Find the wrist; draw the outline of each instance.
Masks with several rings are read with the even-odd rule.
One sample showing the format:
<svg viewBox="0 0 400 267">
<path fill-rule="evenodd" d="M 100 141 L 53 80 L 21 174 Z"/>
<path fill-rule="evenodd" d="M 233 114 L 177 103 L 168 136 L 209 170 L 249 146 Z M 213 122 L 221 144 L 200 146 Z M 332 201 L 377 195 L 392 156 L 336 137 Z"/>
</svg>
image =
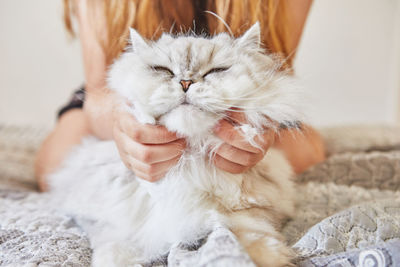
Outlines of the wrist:
<svg viewBox="0 0 400 267">
<path fill-rule="evenodd" d="M 113 114 L 113 108 L 115 100 L 114 95 L 107 90 L 98 90 L 98 92 L 87 94 L 83 109 L 88 119 L 88 124 L 93 135 L 101 139 L 107 140 L 112 138 Z"/>
</svg>

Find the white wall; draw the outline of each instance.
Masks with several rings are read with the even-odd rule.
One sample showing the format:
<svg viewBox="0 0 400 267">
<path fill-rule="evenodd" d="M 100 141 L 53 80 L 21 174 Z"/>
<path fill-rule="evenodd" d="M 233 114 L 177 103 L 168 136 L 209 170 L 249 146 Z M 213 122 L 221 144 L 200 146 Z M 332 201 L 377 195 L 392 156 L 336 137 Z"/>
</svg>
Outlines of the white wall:
<svg viewBox="0 0 400 267">
<path fill-rule="evenodd" d="M 333 1 L 325 0 L 314 1 L 297 56 L 296 67 L 297 74 L 301 78 L 310 98 L 313 108 L 309 118 L 314 124 L 323 125 L 351 123 L 392 123 L 399 122 L 400 74 L 400 40 L 400 1 L 394 0 L 337 0 Z"/>
<path fill-rule="evenodd" d="M 299 48 L 296 69 L 309 95 L 311 111 L 309 116 L 312 123 L 319 125 L 325 125 L 347 123 L 392 123 L 399 122 L 400 108 L 400 0 L 316 0 L 307 23 L 302 42 Z M 56 111 L 67 99 L 72 90 L 83 82 L 83 74 L 78 42 L 69 42 L 62 23 L 62 0 L 0 0 L 0 123 L 53 125 Z"/>
<path fill-rule="evenodd" d="M 395 97 L 397 100 L 397 123 L 400 123 L 400 1 L 398 0 L 397 1 L 397 11 L 395 15 L 397 20 L 395 28 L 396 41 L 395 42 L 395 51 L 394 56 L 395 66 L 393 70 L 395 78 L 397 75 L 397 87 L 396 85 L 393 87 L 397 88 L 397 96 L 395 93 Z"/>
<path fill-rule="evenodd" d="M 67 100 L 72 89 L 80 85 L 83 80 L 83 74 L 80 56 L 79 43 L 69 41 L 62 22 L 62 0 L 0 0 L 0 123 L 53 125 L 56 111 Z"/>
</svg>

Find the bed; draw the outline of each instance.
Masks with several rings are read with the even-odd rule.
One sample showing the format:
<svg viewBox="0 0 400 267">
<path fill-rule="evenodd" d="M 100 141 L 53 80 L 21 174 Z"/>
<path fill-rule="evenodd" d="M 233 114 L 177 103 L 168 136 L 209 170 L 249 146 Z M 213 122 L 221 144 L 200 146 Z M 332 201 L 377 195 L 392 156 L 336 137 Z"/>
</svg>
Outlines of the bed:
<svg viewBox="0 0 400 267">
<path fill-rule="evenodd" d="M 354 126 L 325 128 L 321 130 L 327 149 L 327 160 L 317 165 L 297 177 L 298 188 L 296 198 L 296 216 L 287 222 L 282 229 L 288 243 L 296 252 L 295 263 L 299 266 L 400 266 L 400 127 L 377 125 L 375 126 Z M 90 241 L 85 233 L 75 222 L 73 218 L 49 207 L 45 195 L 38 193 L 33 174 L 34 154 L 48 130 L 42 128 L 29 126 L 24 127 L 0 124 L 0 266 L 89 266 L 91 259 Z M 255 266 L 229 229 L 219 228 L 200 241 L 196 247 L 189 247 L 176 243 L 162 262 L 148 262 L 147 266 L 231 266 Z"/>
</svg>

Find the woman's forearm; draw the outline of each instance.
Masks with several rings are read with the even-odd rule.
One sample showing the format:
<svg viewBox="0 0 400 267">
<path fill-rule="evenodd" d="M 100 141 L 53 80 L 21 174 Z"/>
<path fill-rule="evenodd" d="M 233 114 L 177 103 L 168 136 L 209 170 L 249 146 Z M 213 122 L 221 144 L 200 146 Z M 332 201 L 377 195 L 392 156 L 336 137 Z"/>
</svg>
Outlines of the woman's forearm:
<svg viewBox="0 0 400 267">
<path fill-rule="evenodd" d="M 43 191 L 47 190 L 47 186 L 46 179 L 49 174 L 59 167 L 62 162 L 70 151 L 72 147 L 80 143 L 84 136 L 93 135 L 101 139 L 112 139 L 112 107 L 113 95 L 106 92 L 89 93 L 85 99 L 84 109 L 72 109 L 62 115 L 57 123 L 55 127 L 42 144 L 36 156 L 35 171 L 35 175 L 38 181 L 40 190 Z"/>
<path fill-rule="evenodd" d="M 55 127 L 42 144 L 36 156 L 35 169 L 35 174 L 41 191 L 46 191 L 47 189 L 46 177 L 52 172 L 57 169 L 66 156 L 70 151 L 73 146 L 80 143 L 83 137 L 91 134 L 90 128 L 88 126 L 88 121 L 85 112 L 81 109 L 73 109 L 63 114 Z"/>
<path fill-rule="evenodd" d="M 317 131 L 310 126 L 304 125 L 302 131 L 296 131 L 282 130 L 280 133 L 278 138 L 276 138 L 275 147 L 282 150 L 291 164 L 295 172 L 298 174 L 303 172 L 310 167 L 318 163 L 323 161 L 325 158 L 325 154 L 324 145 L 321 137 Z"/>
</svg>

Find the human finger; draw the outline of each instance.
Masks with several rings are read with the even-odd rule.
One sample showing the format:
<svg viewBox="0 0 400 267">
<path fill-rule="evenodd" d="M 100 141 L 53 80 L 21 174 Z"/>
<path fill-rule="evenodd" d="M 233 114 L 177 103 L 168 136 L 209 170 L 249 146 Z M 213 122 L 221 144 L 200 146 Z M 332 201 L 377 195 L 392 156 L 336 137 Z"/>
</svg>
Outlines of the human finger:
<svg viewBox="0 0 400 267">
<path fill-rule="evenodd" d="M 145 181 L 152 182 L 156 182 L 160 180 L 160 179 L 164 177 L 164 174 L 160 174 L 152 176 L 149 175 L 145 173 L 143 173 L 139 171 L 134 171 L 136 177 L 138 177 L 140 179 L 147 180 Z"/>
<path fill-rule="evenodd" d="M 164 144 L 142 144 L 130 139 L 126 133 L 122 132 L 118 132 L 117 142 L 122 143 L 119 148 L 125 152 L 123 153 L 129 155 L 144 163 L 148 164 L 152 164 L 158 162 L 166 161 L 181 155 L 186 145 L 185 139 L 180 139 Z"/>
<path fill-rule="evenodd" d="M 260 149 L 257 153 L 254 153 L 239 149 L 230 145 L 226 143 L 224 143 L 217 149 L 216 153 L 225 159 L 234 163 L 239 164 L 243 166 L 251 167 L 255 165 L 263 158 L 264 154 Z"/>
<path fill-rule="evenodd" d="M 214 133 L 221 139 L 225 142 L 234 147 L 250 152 L 255 153 L 259 152 L 260 149 L 251 145 L 245 138 L 242 133 L 240 133 L 238 129 L 234 126 L 225 120 L 221 120 L 218 124 L 214 129 Z"/>
<path fill-rule="evenodd" d="M 234 123 L 239 124 L 244 124 L 248 123 L 248 121 L 244 113 L 239 110 L 234 110 L 236 111 L 228 111 L 226 114 L 226 118 Z"/>
<path fill-rule="evenodd" d="M 218 168 L 230 173 L 237 174 L 241 173 L 249 169 L 248 168 L 248 167 L 235 163 L 225 159 L 219 155 L 217 154 L 215 154 L 213 160 L 214 163 Z"/>
<path fill-rule="evenodd" d="M 132 157 L 129 157 L 129 161 L 131 169 L 132 170 L 133 170 L 135 174 L 138 174 L 145 175 L 145 177 L 138 176 L 141 178 L 144 178 L 149 181 L 153 182 L 159 180 L 156 178 L 162 178 L 168 171 L 172 166 L 176 165 L 180 158 L 180 155 L 176 157 L 169 160 L 152 164 L 147 164 L 140 161 Z"/>
<path fill-rule="evenodd" d="M 143 124 L 138 122 L 134 116 L 128 112 L 121 112 L 118 121 L 120 129 L 128 135 L 129 137 L 137 142 L 145 144 L 158 144 L 169 143 L 178 139 L 176 133 L 168 131 L 165 126 L 157 125 Z"/>
</svg>

